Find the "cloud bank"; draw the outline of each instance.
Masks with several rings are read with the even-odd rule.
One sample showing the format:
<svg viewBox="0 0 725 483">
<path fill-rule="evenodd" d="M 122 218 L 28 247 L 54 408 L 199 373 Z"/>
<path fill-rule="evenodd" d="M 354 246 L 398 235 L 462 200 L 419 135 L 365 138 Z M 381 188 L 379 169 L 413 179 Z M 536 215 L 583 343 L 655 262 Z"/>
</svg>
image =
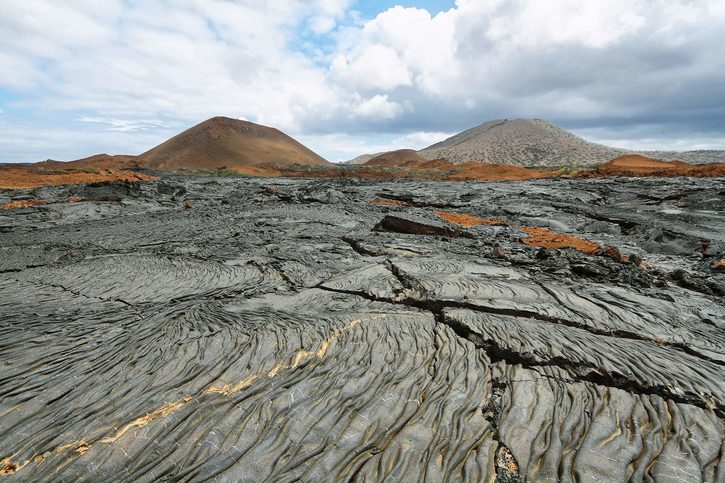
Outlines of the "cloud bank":
<svg viewBox="0 0 725 483">
<path fill-rule="evenodd" d="M 459 0 L 434 16 L 425 9 L 394 6 L 379 12 L 363 11 L 364 2 L 325 0 L 211 0 L 91 1 L 5 0 L 0 21 L 0 162 L 33 161 L 50 157 L 70 159 L 104 151 L 138 154 L 182 129 L 214 115 L 224 115 L 272 125 L 302 139 L 327 159 L 338 160 L 407 143 L 417 149 L 458 131 L 494 118 L 538 117 L 551 120 L 586 136 L 626 147 L 725 148 L 725 4 L 718 0 L 593 1 L 553 0 Z"/>
</svg>

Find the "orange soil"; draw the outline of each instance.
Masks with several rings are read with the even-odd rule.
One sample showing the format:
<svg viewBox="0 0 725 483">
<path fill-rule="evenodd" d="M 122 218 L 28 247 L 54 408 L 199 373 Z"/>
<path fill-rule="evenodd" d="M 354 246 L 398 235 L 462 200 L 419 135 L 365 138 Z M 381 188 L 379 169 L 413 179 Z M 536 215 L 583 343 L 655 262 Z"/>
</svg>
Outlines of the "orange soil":
<svg viewBox="0 0 725 483">
<path fill-rule="evenodd" d="M 363 164 L 366 166 L 379 166 L 384 167 L 401 166 L 410 163 L 423 163 L 427 161 L 415 151 L 411 149 L 400 149 L 402 150 L 391 151 L 380 155 L 371 159 Z"/>
<path fill-rule="evenodd" d="M 306 168 L 302 166 L 291 166 L 277 167 L 267 164 L 252 166 L 232 166 L 225 170 L 248 176 L 263 177 L 289 176 L 294 177 L 382 179 L 475 180 L 525 180 L 553 176 L 553 173 L 504 164 L 485 164 L 472 162 L 453 164 L 443 160 L 411 161 L 396 165 L 381 166 L 377 165 L 369 166 L 365 165 L 341 168 L 336 166 Z M 136 180 L 156 179 L 148 175 L 127 171 L 137 161 L 128 157 L 102 157 L 98 155 L 98 165 L 89 158 L 68 163 L 53 161 L 48 161 L 30 166 L 15 167 L 0 169 L 0 188 L 13 189 L 31 188 L 46 185 L 70 184 L 121 179 Z M 85 172 L 90 168 L 96 168 L 97 172 Z"/>
<path fill-rule="evenodd" d="M 489 218 L 482 218 L 462 213 L 458 213 L 441 211 L 438 211 L 433 213 L 439 217 L 450 223 L 462 226 L 468 228 L 480 225 L 490 225 L 505 226 L 508 224 L 501 220 Z"/>
<path fill-rule="evenodd" d="M 4 458 L 0 463 L 0 475 L 11 475 L 16 473 L 20 466 L 8 458 Z"/>
<path fill-rule="evenodd" d="M 329 165 L 325 166 L 279 165 L 271 162 L 246 165 L 229 166 L 226 170 L 249 176 L 268 177 L 286 176 L 293 177 L 380 179 L 416 179 L 461 181 L 466 180 L 494 181 L 535 179 L 556 176 L 556 172 L 503 164 L 469 162 L 454 164 L 441 159 L 426 161 L 416 160 L 416 153 L 409 150 L 401 150 L 380 156 L 377 163 L 371 165 L 349 166 Z M 156 177 L 131 171 L 130 169 L 146 163 L 142 158 L 133 156 L 111 156 L 103 154 L 71 162 L 46 161 L 32 165 L 16 166 L 0 168 L 0 189 L 20 189 L 51 185 L 120 180 L 152 180 Z M 691 165 L 677 161 L 664 162 L 637 155 L 627 155 L 615 159 L 598 168 L 584 171 L 574 175 L 580 177 L 633 176 L 725 176 L 725 163 Z"/>
<path fill-rule="evenodd" d="M 449 169 L 452 173 L 445 179 L 456 180 L 524 180 L 548 177 L 552 177 L 553 173 L 539 171 L 523 167 L 506 164 L 497 164 L 470 162 L 455 164 Z"/>
<path fill-rule="evenodd" d="M 67 171 L 77 169 L 91 168 L 95 170 L 125 170 L 140 167 L 140 161 L 136 156 L 124 155 L 118 155 L 98 154 L 92 156 L 72 161 L 65 161 L 47 160 L 33 165 L 32 168 L 40 172 Z"/>
<path fill-rule="evenodd" d="M 35 167 L 21 166 L 23 167 L 10 167 L 0 170 L 0 189 L 26 189 L 46 186 L 122 180 L 126 181 L 144 181 L 157 179 L 157 177 L 125 170 L 110 170 L 99 172 L 85 172 L 71 171 L 63 172 L 55 171 L 51 173 L 40 171 Z"/>
<path fill-rule="evenodd" d="M 407 161 L 399 164 L 348 166 L 313 172 L 293 172 L 287 171 L 282 175 L 291 176 L 329 177 L 369 179 L 414 179 L 447 180 L 523 180 L 554 176 L 554 173 L 504 164 L 488 164 L 472 162 L 453 164 L 441 159 L 429 161 Z"/>
<path fill-rule="evenodd" d="M 522 167 L 505 164 L 497 164 L 469 162 L 454 164 L 440 159 L 422 162 L 408 162 L 403 165 L 407 175 L 413 178 L 451 180 L 524 180 L 553 176 L 553 174 Z"/>
<path fill-rule="evenodd" d="M 530 236 L 521 239 L 522 242 L 528 245 L 542 247 L 550 249 L 573 248 L 586 254 L 593 254 L 601 249 L 601 246 L 593 242 L 568 234 L 554 232 L 545 228 L 524 226 L 518 227 Z"/>
<path fill-rule="evenodd" d="M 713 266 L 714 269 L 719 270 L 725 270 L 725 258 L 718 260 Z"/>
<path fill-rule="evenodd" d="M 631 258 L 627 255 L 622 255 L 619 250 L 615 247 L 610 246 L 605 248 L 604 253 L 605 254 L 610 257 L 620 261 L 622 262 L 626 262 Z"/>
<path fill-rule="evenodd" d="M 385 177 L 405 177 L 429 179 L 462 180 L 522 180 L 552 176 L 553 174 L 507 164 L 500 164 L 480 163 L 471 161 L 457 164 L 451 163 L 444 159 L 426 160 L 416 151 L 409 149 L 403 149 L 385 153 L 373 158 L 355 170 L 353 176 L 362 177 L 376 177 L 377 173 Z"/>
<path fill-rule="evenodd" d="M 411 204 L 407 202 L 398 200 L 384 199 L 377 197 L 369 202 L 370 204 L 386 206 L 397 207 L 401 206 L 406 207 L 411 206 Z"/>
<path fill-rule="evenodd" d="M 725 163 L 715 163 L 700 165 L 692 165 L 679 161 L 661 161 L 638 155 L 625 155 L 614 159 L 594 170 L 582 173 L 584 177 L 593 176 L 681 176 L 710 177 L 725 176 Z"/>
<path fill-rule="evenodd" d="M 35 199 L 33 200 L 29 200 L 11 201 L 4 204 L 3 208 L 7 210 L 12 209 L 32 207 L 43 205 L 47 203 L 43 200 L 39 199 Z"/>
<path fill-rule="evenodd" d="M 666 169 L 685 166 L 684 167 L 690 166 L 685 163 L 678 161 L 672 161 L 670 162 L 658 160 L 639 155 L 624 155 L 607 162 L 606 166 L 619 168 L 634 169 Z"/>
<path fill-rule="evenodd" d="M 530 236 L 521 239 L 522 242 L 530 246 L 542 247 L 551 249 L 568 248 L 572 248 L 577 250 L 586 254 L 593 254 L 601 250 L 601 246 L 588 240 L 567 234 L 554 232 L 545 228 L 524 226 L 518 226 Z M 449 212 L 438 211 L 433 213 L 437 216 L 451 223 L 468 228 L 480 225 L 493 225 L 508 226 L 507 222 L 495 219 L 485 219 L 466 214 Z M 616 255 L 623 260 L 628 258 L 620 256 L 616 249 L 611 248 L 609 249 L 616 251 Z"/>
<path fill-rule="evenodd" d="M 226 170 L 249 176 L 270 177 L 286 176 L 294 177 L 378 179 L 415 179 L 461 181 L 512 181 L 544 178 L 558 176 L 555 171 L 544 169 L 536 169 L 504 164 L 469 162 L 454 164 L 441 159 L 428 161 L 404 161 L 397 163 L 387 158 L 376 163 L 353 166 L 319 166 L 307 167 L 298 165 L 276 166 L 269 163 L 252 166 L 233 166 Z M 678 161 L 662 162 L 639 156 L 624 156 L 595 169 L 583 170 L 573 176 L 582 177 L 635 176 L 687 176 L 706 177 L 725 176 L 725 163 L 700 165 L 690 165 Z"/>
</svg>

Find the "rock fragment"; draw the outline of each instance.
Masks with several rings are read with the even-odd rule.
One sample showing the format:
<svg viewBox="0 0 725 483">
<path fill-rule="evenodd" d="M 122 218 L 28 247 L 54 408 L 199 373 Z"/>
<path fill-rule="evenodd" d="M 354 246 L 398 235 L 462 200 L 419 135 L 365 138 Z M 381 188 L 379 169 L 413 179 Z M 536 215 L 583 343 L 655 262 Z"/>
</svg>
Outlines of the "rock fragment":
<svg viewBox="0 0 725 483">
<path fill-rule="evenodd" d="M 463 231 L 449 228 L 439 223 L 417 218 L 392 215 L 387 215 L 373 228 L 378 231 L 386 231 L 409 234 L 442 236 L 456 238 L 474 238 L 473 234 Z"/>
</svg>

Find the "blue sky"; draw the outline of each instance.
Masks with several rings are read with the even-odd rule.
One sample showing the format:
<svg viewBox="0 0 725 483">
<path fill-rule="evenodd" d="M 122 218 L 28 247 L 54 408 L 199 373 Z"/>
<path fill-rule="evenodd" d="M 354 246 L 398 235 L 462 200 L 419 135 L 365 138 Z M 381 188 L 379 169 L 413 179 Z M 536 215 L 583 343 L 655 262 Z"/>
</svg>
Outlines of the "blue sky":
<svg viewBox="0 0 725 483">
<path fill-rule="evenodd" d="M 353 7 L 358 10 L 367 18 L 374 18 L 379 13 L 396 6 L 408 7 L 424 9 L 434 15 L 455 7 L 455 1 L 432 0 L 388 1 L 376 1 L 358 1 L 353 4 Z"/>
<path fill-rule="evenodd" d="M 0 22 L 0 162 L 31 162 L 49 158 L 70 160 L 98 153 L 139 154 L 186 128 L 217 114 L 246 119 L 280 128 L 332 161 L 341 161 L 365 153 L 405 147 L 422 148 L 469 127 L 497 118 L 545 118 L 595 141 L 636 149 L 725 149 L 725 3 L 720 0 L 640 2 L 620 0 L 502 0 L 412 1 L 400 2 L 336 0 L 121 0 L 58 2 L 47 0 L 4 0 Z"/>
</svg>

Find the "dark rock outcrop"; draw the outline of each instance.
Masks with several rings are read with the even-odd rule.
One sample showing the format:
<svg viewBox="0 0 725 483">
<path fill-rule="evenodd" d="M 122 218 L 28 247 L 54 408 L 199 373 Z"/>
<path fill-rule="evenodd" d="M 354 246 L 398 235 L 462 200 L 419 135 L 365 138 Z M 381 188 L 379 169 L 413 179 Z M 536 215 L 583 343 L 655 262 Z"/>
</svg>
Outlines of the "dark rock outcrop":
<svg viewBox="0 0 725 483">
<path fill-rule="evenodd" d="M 426 220 L 412 218 L 407 216 L 386 215 L 375 227 L 374 230 L 423 235 L 433 235 L 454 237 L 473 238 L 472 234 L 464 231 L 450 228 L 440 223 Z"/>
</svg>

